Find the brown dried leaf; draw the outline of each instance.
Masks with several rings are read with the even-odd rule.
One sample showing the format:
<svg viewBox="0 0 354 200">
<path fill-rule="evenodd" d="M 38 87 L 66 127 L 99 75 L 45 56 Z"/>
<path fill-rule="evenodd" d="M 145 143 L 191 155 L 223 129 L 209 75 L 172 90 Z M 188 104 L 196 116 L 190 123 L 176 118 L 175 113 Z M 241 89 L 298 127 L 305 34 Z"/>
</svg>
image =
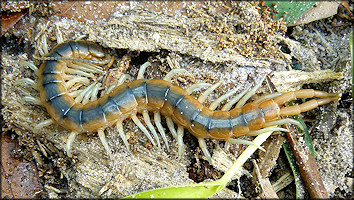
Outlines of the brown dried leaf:
<svg viewBox="0 0 354 200">
<path fill-rule="evenodd" d="M 319 1 L 318 4 L 317 4 L 311 8 L 301 16 L 295 20 L 290 24 L 287 26 L 294 26 L 296 25 L 310 23 L 310 22 L 322 19 L 327 18 L 336 14 L 337 14 L 337 10 L 339 5 L 341 4 L 336 1 Z"/>
<path fill-rule="evenodd" d="M 20 158 L 13 158 L 13 151 L 19 148 L 17 140 L 12 140 L 10 136 L 6 134 L 2 134 L 1 141 L 1 168 L 2 166 L 1 175 L 1 198 L 40 198 L 43 190 L 39 177 L 36 166 L 33 162 L 29 162 Z"/>
<path fill-rule="evenodd" d="M 20 12 L 11 13 L 8 15 L 2 15 L 1 18 L 1 36 L 2 36 L 12 27 L 22 18 L 26 15 L 26 11 L 24 10 L 23 10 Z"/>
</svg>

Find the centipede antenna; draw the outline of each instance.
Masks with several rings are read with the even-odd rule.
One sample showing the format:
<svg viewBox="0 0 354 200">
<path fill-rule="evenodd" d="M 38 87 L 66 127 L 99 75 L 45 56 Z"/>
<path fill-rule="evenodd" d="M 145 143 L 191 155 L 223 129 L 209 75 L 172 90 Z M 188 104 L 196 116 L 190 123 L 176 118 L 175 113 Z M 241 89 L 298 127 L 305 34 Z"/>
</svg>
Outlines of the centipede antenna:
<svg viewBox="0 0 354 200">
<path fill-rule="evenodd" d="M 127 148 L 128 152 L 129 150 L 129 144 L 127 140 L 126 136 L 124 132 L 122 123 L 121 121 L 117 121 L 116 126 L 120 136 L 124 143 Z"/>
<path fill-rule="evenodd" d="M 179 159 L 181 158 L 184 151 L 184 145 L 183 140 L 184 132 L 184 128 L 180 125 L 178 125 L 177 134 L 177 139 L 178 151 L 178 155 Z"/>
<path fill-rule="evenodd" d="M 179 68 L 181 69 L 174 69 L 169 72 L 164 78 L 163 80 L 165 80 L 171 82 L 172 77 L 179 73 L 184 73 L 188 75 L 193 77 L 193 75 L 186 70 L 184 69 Z"/>
<path fill-rule="evenodd" d="M 34 105 L 41 105 L 41 103 L 40 99 L 34 97 L 28 96 L 24 96 L 26 97 L 21 98 L 21 102 L 24 103 L 26 102 Z"/>
<path fill-rule="evenodd" d="M 25 61 L 21 62 L 20 63 L 21 66 L 26 66 L 30 67 L 30 70 L 31 68 L 38 77 L 38 68 L 33 64 L 29 62 Z"/>
<path fill-rule="evenodd" d="M 40 130 L 44 127 L 48 126 L 54 123 L 54 121 L 51 117 L 50 119 L 45 120 L 39 123 L 35 126 L 34 125 L 33 131 L 34 133 L 38 133 L 39 131 Z"/>
<path fill-rule="evenodd" d="M 202 103 L 206 100 L 207 96 L 211 94 L 214 90 L 222 84 L 223 80 L 222 80 L 217 83 L 211 86 L 200 95 L 198 99 L 199 102 Z"/>
<path fill-rule="evenodd" d="M 89 91 L 91 91 L 94 86 L 94 84 L 92 84 L 90 85 L 83 90 L 82 93 L 78 94 L 80 95 L 76 97 L 75 100 L 76 103 L 80 103 L 84 100 L 83 99 Z"/>
<path fill-rule="evenodd" d="M 150 62 L 146 62 L 142 65 L 141 66 L 138 73 L 137 79 L 144 79 L 144 74 L 147 67 L 151 66 L 151 63 Z"/>
<path fill-rule="evenodd" d="M 263 82 L 266 77 L 265 75 L 264 77 L 262 77 L 258 84 L 255 85 L 254 88 L 252 88 L 249 92 L 244 95 L 236 105 L 235 107 L 237 108 L 241 108 L 246 102 L 249 98 L 253 96 L 258 89 L 259 89 Z"/>
<path fill-rule="evenodd" d="M 187 93 L 187 94 L 191 94 L 193 92 L 197 89 L 204 87 L 209 87 L 213 84 L 208 83 L 204 83 L 203 82 L 199 83 L 196 83 L 190 86 L 186 89 Z"/>
<path fill-rule="evenodd" d="M 74 84 L 79 82 L 80 83 L 85 84 L 83 85 L 88 85 L 90 83 L 89 79 L 88 79 L 84 77 L 77 77 L 75 78 L 74 78 L 70 80 L 65 83 L 65 87 L 68 88 L 72 87 Z"/>
<path fill-rule="evenodd" d="M 169 149 L 169 147 L 165 132 L 162 126 L 161 121 L 161 116 L 159 112 L 157 111 L 155 111 L 154 114 L 154 118 L 155 124 L 161 135 L 165 143 L 167 149 Z"/>
<path fill-rule="evenodd" d="M 72 131 L 69 136 L 67 140 L 66 149 L 68 157 L 72 157 L 71 148 L 73 142 L 78 134 L 78 132 L 74 131 Z"/>
<path fill-rule="evenodd" d="M 208 148 L 207 150 L 207 146 L 205 142 L 205 139 L 201 138 L 198 138 L 199 145 L 203 152 L 209 163 L 210 164 L 212 165 L 212 158 L 210 154 Z"/>
<path fill-rule="evenodd" d="M 140 121 L 134 113 L 132 116 L 131 114 L 131 117 L 133 121 L 144 133 L 154 146 L 156 146 L 156 145 L 148 130 L 145 127 Z"/>
<path fill-rule="evenodd" d="M 142 112 L 143 117 L 145 122 L 155 138 L 156 141 L 159 149 L 161 149 L 161 147 L 160 143 L 159 138 L 155 129 L 151 122 L 150 117 L 147 110 L 146 110 Z"/>
<path fill-rule="evenodd" d="M 237 87 L 235 88 L 223 95 L 218 98 L 213 102 L 210 104 L 209 109 L 211 110 L 215 110 L 218 105 L 223 101 L 234 94 L 234 92 L 235 94 L 237 90 L 238 92 L 239 87 Z"/>
<path fill-rule="evenodd" d="M 249 145 L 253 145 L 260 149 L 261 150 L 265 152 L 266 150 L 262 147 L 259 145 L 258 145 L 252 141 L 245 140 L 241 139 L 229 138 L 226 140 L 224 141 L 226 141 L 233 144 L 240 144 Z"/>
<path fill-rule="evenodd" d="M 265 128 L 253 131 L 251 131 L 246 135 L 253 136 L 257 136 L 265 132 L 274 131 L 272 132 L 276 131 L 289 132 L 289 130 L 284 128 L 278 127 L 267 127 Z"/>
<path fill-rule="evenodd" d="M 275 99 L 273 98 L 277 97 L 283 93 L 277 92 L 279 93 L 273 93 L 266 95 L 262 96 L 254 101 L 254 103 L 258 103 L 257 104 L 261 102 L 266 99 Z"/>
<path fill-rule="evenodd" d="M 99 137 L 106 151 L 110 158 L 111 159 L 113 159 L 112 152 L 111 154 L 111 149 L 110 149 L 104 133 L 104 130 L 103 129 L 99 129 L 98 132 Z"/>
<path fill-rule="evenodd" d="M 23 84 L 27 84 L 32 88 L 36 90 L 37 90 L 37 84 L 34 82 L 35 81 L 29 78 L 21 78 L 23 79 L 18 79 L 15 83 L 15 85 Z"/>
<path fill-rule="evenodd" d="M 248 85 L 242 92 L 233 98 L 228 102 L 225 104 L 221 110 L 223 111 L 227 111 L 230 110 L 233 105 L 238 102 L 251 87 L 253 85 Z"/>
<path fill-rule="evenodd" d="M 293 124 L 297 126 L 302 130 L 304 130 L 304 128 L 300 122 L 294 119 L 289 118 L 286 118 L 277 120 L 273 121 L 267 122 L 264 123 L 264 127 L 274 126 L 279 125 L 287 124 L 288 123 Z"/>
<path fill-rule="evenodd" d="M 109 63 L 114 59 L 100 60 L 94 60 L 84 59 L 80 59 L 65 57 L 39 57 L 35 55 L 33 55 L 34 58 L 40 60 L 45 60 L 43 61 L 50 60 L 56 60 L 56 61 L 60 60 L 73 61 L 71 62 L 77 61 L 75 62 L 89 63 L 99 65 L 104 65 Z"/>
<path fill-rule="evenodd" d="M 166 122 L 169 129 L 171 133 L 176 140 L 177 137 L 177 133 L 175 128 L 174 123 L 171 117 L 166 117 Z"/>
</svg>

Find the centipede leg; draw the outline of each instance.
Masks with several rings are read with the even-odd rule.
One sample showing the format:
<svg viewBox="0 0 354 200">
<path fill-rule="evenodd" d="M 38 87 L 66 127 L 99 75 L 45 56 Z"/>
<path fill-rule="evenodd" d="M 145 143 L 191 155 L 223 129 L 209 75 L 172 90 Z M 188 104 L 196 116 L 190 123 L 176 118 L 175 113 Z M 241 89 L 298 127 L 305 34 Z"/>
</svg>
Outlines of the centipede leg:
<svg viewBox="0 0 354 200">
<path fill-rule="evenodd" d="M 238 87 L 236 88 L 235 88 L 223 95 L 218 98 L 213 102 L 210 104 L 209 109 L 211 110 L 215 110 L 217 107 L 218 105 L 219 107 L 220 103 L 235 93 L 236 93 L 236 91 L 240 88 Z"/>
<path fill-rule="evenodd" d="M 79 41 L 87 37 L 87 36 L 88 35 L 85 34 L 81 35 L 75 38 L 74 41 Z"/>
<path fill-rule="evenodd" d="M 27 66 L 31 68 L 38 77 L 38 68 L 33 64 L 29 62 L 25 61 L 24 61 L 19 64 L 22 66 Z"/>
<path fill-rule="evenodd" d="M 96 85 L 101 83 L 94 83 L 87 88 L 90 88 L 86 93 L 82 101 L 82 104 L 87 104 L 90 100 L 90 99 L 92 96 L 94 92 L 96 87 L 98 86 Z M 90 87 L 91 86 L 93 87 Z"/>
<path fill-rule="evenodd" d="M 198 138 L 199 145 L 208 161 L 212 166 L 212 159 L 207 147 L 206 142 L 205 144 L 205 139 L 201 138 Z"/>
<path fill-rule="evenodd" d="M 137 79 L 144 79 L 144 74 L 145 72 L 147 67 L 151 66 L 151 63 L 150 62 L 146 62 L 142 65 L 141 66 L 138 73 Z"/>
<path fill-rule="evenodd" d="M 72 131 L 69 136 L 67 140 L 66 149 L 68 157 L 72 157 L 71 148 L 73 142 L 78 134 L 76 131 Z"/>
<path fill-rule="evenodd" d="M 92 73 L 94 72 L 89 72 L 79 69 L 73 68 L 69 67 L 71 68 L 66 68 L 64 72 L 66 73 L 73 74 L 75 74 L 73 75 L 68 75 L 64 74 L 68 77 L 63 77 L 70 80 L 71 78 L 75 77 L 74 75 L 77 75 L 87 77 L 94 79 L 95 77 Z M 68 66 L 73 66 L 73 64 L 72 64 Z"/>
<path fill-rule="evenodd" d="M 160 133 L 165 143 L 167 149 L 169 149 L 169 147 L 165 132 L 162 126 L 161 121 L 161 116 L 159 112 L 157 111 L 155 111 L 154 114 L 154 119 L 156 126 Z"/>
<path fill-rule="evenodd" d="M 110 158 L 111 159 L 113 159 L 113 157 L 107 141 L 105 136 L 104 131 L 103 129 L 99 129 L 98 132 L 99 137 L 106 151 Z"/>
<path fill-rule="evenodd" d="M 184 145 L 183 140 L 184 132 L 184 128 L 182 126 L 178 126 L 177 133 L 177 137 L 178 153 L 178 157 L 181 158 L 184 151 Z"/>
<path fill-rule="evenodd" d="M 24 103 L 26 102 L 34 105 L 41 105 L 41 103 L 40 99 L 34 97 L 28 96 L 24 96 L 26 97 L 21 98 L 21 102 Z"/>
<path fill-rule="evenodd" d="M 164 80 L 171 82 L 172 77 L 179 73 L 184 73 L 190 75 L 188 76 L 192 76 L 187 70 L 183 69 L 174 69 L 170 71 L 164 78 Z"/>
<path fill-rule="evenodd" d="M 210 87 L 211 85 L 210 83 L 206 83 L 200 82 L 201 83 L 196 83 L 192 85 L 187 88 L 186 87 L 187 94 L 191 94 L 193 92 L 197 89 L 204 87 Z"/>
<path fill-rule="evenodd" d="M 241 99 L 247 92 L 251 87 L 251 85 L 248 85 L 243 91 L 229 101 L 223 106 L 221 110 L 223 111 L 227 111 L 231 109 L 231 107 Z"/>
<path fill-rule="evenodd" d="M 42 44 L 41 42 L 43 53 L 45 54 L 42 54 L 42 56 L 48 54 L 49 52 L 47 42 L 46 36 L 44 33 L 41 38 L 42 38 Z"/>
<path fill-rule="evenodd" d="M 77 83 L 81 83 L 85 85 L 88 85 L 89 84 L 89 80 L 87 78 L 83 77 L 76 77 L 70 80 L 65 83 L 65 87 L 68 88 L 72 87 L 73 85 Z"/>
<path fill-rule="evenodd" d="M 101 66 L 90 63 L 81 62 L 77 61 L 73 61 L 71 62 L 73 63 L 68 66 L 71 67 L 71 68 L 83 71 L 90 73 L 90 72 L 93 73 L 102 73 L 103 71 L 103 67 L 101 67 Z"/>
<path fill-rule="evenodd" d="M 168 117 L 166 117 L 166 122 L 169 129 L 171 133 L 176 140 L 177 137 L 177 133 L 173 122 L 172 118 Z"/>
<path fill-rule="evenodd" d="M 285 93 L 275 98 L 274 101 L 275 102 L 279 105 L 284 105 L 284 104 L 293 100 L 304 98 L 309 98 L 316 97 L 321 99 L 319 99 L 317 100 L 324 99 L 322 100 L 321 100 L 319 105 L 322 105 L 338 99 L 340 99 L 339 98 L 338 94 L 333 93 L 329 93 L 321 91 L 319 91 L 311 89 L 303 89 L 301 90 L 293 91 Z"/>
<path fill-rule="evenodd" d="M 97 99 L 98 91 L 99 91 L 102 84 L 100 83 L 96 83 L 95 87 L 93 89 L 91 94 L 90 101 L 96 101 Z"/>
<path fill-rule="evenodd" d="M 94 86 L 94 84 L 92 84 L 87 87 L 74 99 L 76 103 L 80 103 L 82 102 L 84 97 L 88 95 L 88 94 L 92 89 Z"/>
<path fill-rule="evenodd" d="M 286 118 L 277 120 L 273 121 L 267 122 L 264 123 L 264 127 L 267 127 L 281 125 L 286 124 L 288 123 L 293 124 L 297 126 L 302 130 L 304 130 L 304 128 L 300 122 L 294 119 L 289 118 Z"/>
<path fill-rule="evenodd" d="M 260 150 L 265 151 L 265 149 L 251 141 L 241 139 L 229 138 L 226 140 L 224 141 L 226 141 L 233 144 L 240 144 L 249 145 L 253 145 L 260 149 Z"/>
<path fill-rule="evenodd" d="M 292 106 L 286 107 L 282 107 L 280 110 L 280 116 L 295 115 L 311 110 L 321 105 L 323 105 L 333 101 L 338 100 L 338 97 L 326 97 L 328 98 L 315 99 L 308 101 L 299 105 L 297 104 Z"/>
<path fill-rule="evenodd" d="M 134 123 L 141 129 L 151 142 L 155 147 L 156 145 L 148 130 L 145 127 L 140 121 L 137 117 L 136 115 L 131 115 L 131 117 Z"/>
<path fill-rule="evenodd" d="M 56 28 L 57 30 L 56 31 L 57 43 L 60 44 L 64 42 L 63 36 L 61 30 L 60 32 L 59 26 L 60 25 L 56 24 Z"/>
<path fill-rule="evenodd" d="M 120 78 L 117 83 L 109 87 L 107 91 L 102 94 L 107 94 L 109 93 L 117 87 L 122 84 L 127 80 L 131 80 L 131 76 L 128 74 L 123 74 Z"/>
<path fill-rule="evenodd" d="M 246 102 L 249 98 L 253 96 L 258 89 L 262 84 L 264 80 L 267 77 L 265 76 L 263 77 L 262 77 L 258 84 L 257 84 L 239 100 L 235 107 L 237 108 L 241 108 Z"/>
<path fill-rule="evenodd" d="M 211 86 L 198 97 L 198 101 L 201 103 L 202 103 L 206 100 L 207 96 L 211 94 L 214 90 L 222 84 L 223 80 L 222 80 L 217 83 Z"/>
<path fill-rule="evenodd" d="M 77 97 L 83 92 L 83 89 L 79 89 L 81 90 L 76 90 L 72 92 L 68 93 L 69 96 L 75 99 Z"/>
<path fill-rule="evenodd" d="M 220 103 L 235 93 L 236 93 L 236 91 L 240 88 L 238 87 L 237 87 L 225 94 L 216 99 L 215 101 L 210 104 L 209 109 L 211 110 L 215 110 Z M 230 145 L 228 142 L 225 142 L 225 149 L 229 149 Z M 237 98 L 236 100 L 237 102 L 240 97 L 241 99 L 241 96 L 239 97 L 235 97 Z M 230 107 L 230 109 L 233 104 L 234 103 L 232 103 Z M 235 99 L 234 97 L 233 99 Z M 226 108 L 228 108 L 227 106 Z"/>
<path fill-rule="evenodd" d="M 159 138 L 155 129 L 150 120 L 150 115 L 149 117 L 148 110 L 147 112 L 146 110 L 142 112 L 143 117 L 145 122 L 155 138 L 159 149 L 161 149 L 161 147 L 160 143 Z"/>
<path fill-rule="evenodd" d="M 275 131 L 288 132 L 289 130 L 284 128 L 276 127 L 268 127 L 254 131 L 250 131 L 247 135 L 252 136 L 257 136 L 265 132 L 269 132 L 270 131 L 274 132 Z"/>
<path fill-rule="evenodd" d="M 36 125 L 33 129 L 34 134 L 35 133 L 38 133 L 41 128 L 42 130 L 42 128 L 50 125 L 54 123 L 54 121 L 51 117 L 51 119 L 48 119 L 41 122 Z"/>
<path fill-rule="evenodd" d="M 281 95 L 283 93 L 277 92 L 279 93 L 273 93 L 262 96 L 254 101 L 254 103 L 258 104 L 259 103 L 266 99 L 273 99 Z"/>
<path fill-rule="evenodd" d="M 29 78 L 24 78 L 17 80 L 15 83 L 15 85 L 23 84 L 27 84 L 32 88 L 38 91 L 37 86 L 37 85 L 34 80 L 33 80 Z"/>
<path fill-rule="evenodd" d="M 127 140 L 126 136 L 124 132 L 122 122 L 118 121 L 116 124 L 116 126 L 120 136 L 128 150 L 129 150 L 129 144 Z"/>
</svg>

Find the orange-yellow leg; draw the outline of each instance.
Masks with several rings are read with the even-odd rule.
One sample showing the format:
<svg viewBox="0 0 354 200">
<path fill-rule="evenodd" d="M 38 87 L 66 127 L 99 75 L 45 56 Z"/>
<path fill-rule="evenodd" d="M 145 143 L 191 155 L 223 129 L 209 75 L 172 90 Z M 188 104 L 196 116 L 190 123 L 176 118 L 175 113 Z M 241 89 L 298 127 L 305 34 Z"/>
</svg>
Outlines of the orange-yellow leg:
<svg viewBox="0 0 354 200">
<path fill-rule="evenodd" d="M 317 107 L 339 99 L 339 98 L 338 94 L 319 91 L 311 89 L 301 89 L 303 90 L 294 91 L 285 93 L 275 98 L 274 97 L 274 102 L 278 104 L 280 106 L 290 101 L 302 98 L 308 98 L 317 97 L 320 99 L 314 99 L 299 105 L 290 106 L 288 107 L 284 107 L 280 109 L 280 116 L 295 115 L 311 110 Z"/>
</svg>

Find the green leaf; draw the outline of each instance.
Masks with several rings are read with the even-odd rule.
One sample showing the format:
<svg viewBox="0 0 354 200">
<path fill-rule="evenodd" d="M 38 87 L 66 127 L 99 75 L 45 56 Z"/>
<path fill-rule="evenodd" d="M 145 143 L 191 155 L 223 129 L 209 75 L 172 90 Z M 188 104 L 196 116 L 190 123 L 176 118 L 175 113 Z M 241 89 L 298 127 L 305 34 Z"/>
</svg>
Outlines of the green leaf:
<svg viewBox="0 0 354 200">
<path fill-rule="evenodd" d="M 224 186 L 217 181 L 213 181 L 215 182 L 210 182 L 206 183 L 196 184 L 177 186 L 168 187 L 164 188 L 160 188 L 146 191 L 136 194 L 125 197 L 122 199 L 143 198 L 145 199 L 150 198 L 184 198 L 208 198 L 219 191 L 223 188 L 223 187 Z"/>
<path fill-rule="evenodd" d="M 226 172 L 222 178 L 216 181 L 204 183 L 188 185 L 176 186 L 155 189 L 124 197 L 123 199 L 142 198 L 142 199 L 153 198 L 176 198 L 174 199 L 181 198 L 208 198 L 221 190 L 226 186 L 228 182 L 230 182 L 233 176 L 236 172 L 251 156 L 257 149 L 257 145 L 260 146 L 273 132 L 266 132 L 257 136 L 253 141 L 256 145 L 251 145 L 247 147 L 245 151 L 239 156 L 230 169 Z"/>
<path fill-rule="evenodd" d="M 264 4 L 269 6 L 271 8 L 275 8 L 275 10 L 279 12 L 278 13 L 274 13 L 275 15 L 274 21 L 275 19 L 275 21 L 280 19 L 281 18 L 288 24 L 289 24 L 299 17 L 315 4 L 318 1 L 265 1 Z"/>
<path fill-rule="evenodd" d="M 284 150 L 287 158 L 289 162 L 290 166 L 292 170 L 295 182 L 296 192 L 296 199 L 305 199 L 304 186 L 302 182 L 302 178 L 298 169 L 298 164 L 297 166 L 296 160 L 292 152 L 292 149 L 288 141 L 286 141 L 283 145 Z"/>
<path fill-rule="evenodd" d="M 299 128 L 297 128 L 299 133 L 302 138 L 303 136 L 306 146 L 308 147 L 311 154 L 314 159 L 315 157 L 314 150 L 311 138 L 309 134 L 306 126 L 304 122 L 298 115 L 294 115 L 293 118 L 301 123 L 304 128 L 304 130 L 302 130 Z"/>
</svg>

